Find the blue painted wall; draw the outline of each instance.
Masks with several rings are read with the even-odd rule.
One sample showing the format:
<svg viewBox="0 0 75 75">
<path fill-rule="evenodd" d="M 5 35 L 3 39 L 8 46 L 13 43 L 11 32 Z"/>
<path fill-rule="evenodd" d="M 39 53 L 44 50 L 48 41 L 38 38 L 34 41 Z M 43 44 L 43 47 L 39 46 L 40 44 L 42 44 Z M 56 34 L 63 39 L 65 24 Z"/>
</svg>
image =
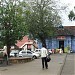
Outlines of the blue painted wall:
<svg viewBox="0 0 75 75">
<path fill-rule="evenodd" d="M 73 37 L 71 41 L 72 41 L 72 43 L 71 48 L 74 53 L 75 51 L 75 37 Z"/>
<path fill-rule="evenodd" d="M 72 51 L 75 52 L 75 37 L 68 36 L 67 35 L 65 40 L 64 38 L 64 47 L 65 49 L 68 45 Z M 48 49 L 55 49 L 59 48 L 59 41 L 56 37 L 51 39 L 46 39 L 46 45 Z M 41 48 L 42 46 L 41 40 L 40 42 L 38 39 L 38 48 Z"/>
</svg>

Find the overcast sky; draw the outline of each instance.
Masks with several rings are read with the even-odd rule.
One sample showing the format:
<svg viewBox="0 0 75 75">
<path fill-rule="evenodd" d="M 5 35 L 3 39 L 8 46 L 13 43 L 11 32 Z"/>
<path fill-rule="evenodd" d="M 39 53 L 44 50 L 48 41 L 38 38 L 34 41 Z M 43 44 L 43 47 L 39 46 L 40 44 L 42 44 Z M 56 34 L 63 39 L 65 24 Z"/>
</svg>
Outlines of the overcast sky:
<svg viewBox="0 0 75 75">
<path fill-rule="evenodd" d="M 72 22 L 68 20 L 68 17 L 69 11 L 73 10 L 75 5 L 75 0 L 59 0 L 62 4 L 63 5 L 67 5 L 69 7 L 65 10 L 67 11 L 62 11 L 61 16 L 62 16 L 62 20 L 63 24 L 61 25 L 66 26 L 75 26 L 75 21 Z"/>
<path fill-rule="evenodd" d="M 74 10 L 75 0 L 56 0 L 54 0 L 59 2 L 55 2 L 58 4 L 56 5 L 63 6 L 67 6 L 66 10 L 61 10 L 60 14 L 62 18 L 62 25 L 65 26 L 75 26 L 75 21 L 71 21 L 73 22 L 69 21 L 68 16 L 69 13 L 73 8 Z M 58 9 L 60 9 L 59 6 Z M 28 1 L 29 0 L 27 0 L 27 1 Z"/>
</svg>

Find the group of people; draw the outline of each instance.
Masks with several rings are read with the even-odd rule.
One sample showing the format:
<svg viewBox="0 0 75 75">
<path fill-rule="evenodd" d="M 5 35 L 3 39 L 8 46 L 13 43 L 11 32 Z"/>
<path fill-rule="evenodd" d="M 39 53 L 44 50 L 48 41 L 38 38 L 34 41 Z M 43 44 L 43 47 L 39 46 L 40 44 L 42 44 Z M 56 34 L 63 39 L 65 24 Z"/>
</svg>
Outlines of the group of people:
<svg viewBox="0 0 75 75">
<path fill-rule="evenodd" d="M 45 47 L 45 45 L 42 45 L 41 52 L 42 65 L 42 69 L 46 68 L 47 70 L 48 68 L 48 64 L 46 59 L 48 54 L 48 51 Z"/>
</svg>

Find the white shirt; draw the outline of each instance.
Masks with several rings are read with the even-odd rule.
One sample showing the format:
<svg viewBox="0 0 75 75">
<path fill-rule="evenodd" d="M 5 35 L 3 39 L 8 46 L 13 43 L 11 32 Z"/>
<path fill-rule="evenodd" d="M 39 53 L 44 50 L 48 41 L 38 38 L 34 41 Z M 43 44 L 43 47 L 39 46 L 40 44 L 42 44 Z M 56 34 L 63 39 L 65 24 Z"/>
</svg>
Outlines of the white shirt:
<svg viewBox="0 0 75 75">
<path fill-rule="evenodd" d="M 43 47 L 42 49 L 41 47 L 41 57 L 46 57 L 47 55 L 47 49 Z"/>
<path fill-rule="evenodd" d="M 3 51 L 4 49 L 3 53 L 6 54 L 7 54 L 7 46 L 4 46 Z"/>
</svg>

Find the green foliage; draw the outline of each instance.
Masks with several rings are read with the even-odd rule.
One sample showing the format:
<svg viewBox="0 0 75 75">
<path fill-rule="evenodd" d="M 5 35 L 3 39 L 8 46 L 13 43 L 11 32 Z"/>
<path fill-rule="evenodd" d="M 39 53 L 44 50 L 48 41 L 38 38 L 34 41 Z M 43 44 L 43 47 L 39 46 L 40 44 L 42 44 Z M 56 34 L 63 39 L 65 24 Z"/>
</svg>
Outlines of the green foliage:
<svg viewBox="0 0 75 75">
<path fill-rule="evenodd" d="M 0 58 L 3 58 L 3 52 L 0 52 Z"/>
<path fill-rule="evenodd" d="M 67 54 L 70 50 L 70 46 L 68 44 L 68 46 L 64 48 L 64 50 Z"/>
<path fill-rule="evenodd" d="M 54 35 L 55 27 L 56 27 L 61 24 L 61 21 L 60 16 L 59 16 L 57 11 L 53 9 L 54 5 L 52 1 L 50 0 L 35 0 L 28 4 L 25 1 L 25 0 L 1 0 L 0 5 L 0 33 L 1 37 L 0 35 L 1 41 L 4 43 L 2 44 L 12 45 L 16 43 L 16 40 L 22 39 L 23 36 L 28 33 L 31 37 L 36 38 L 38 38 L 43 41 L 44 40 L 49 37 Z"/>
<path fill-rule="evenodd" d="M 15 1 L 9 0 L 2 0 L 0 3 L 0 30 L 1 36 L 0 37 L 1 39 L 0 40 L 5 44 L 10 45 L 14 45 L 15 44 L 17 40 L 22 39 L 22 38 L 27 32 L 27 26 L 24 20 L 23 13 L 23 8 L 22 8 L 20 0 Z"/>
<path fill-rule="evenodd" d="M 3 46 L 4 46 L 2 41 L 0 41 L 0 47 L 2 50 Z"/>
<path fill-rule="evenodd" d="M 55 30 L 55 26 L 56 27 L 61 24 L 61 21 L 60 16 L 59 16 L 57 11 L 53 9 L 52 4 L 54 3 L 50 0 L 39 0 L 41 1 L 38 0 L 36 1 L 31 3 L 31 12 L 27 17 L 27 23 L 29 27 L 28 30 L 29 28 L 29 32 L 32 37 L 33 35 L 33 38 L 39 38 L 41 41 L 44 40 L 49 37 L 54 35 Z"/>
<path fill-rule="evenodd" d="M 68 16 L 71 21 L 75 20 L 75 13 L 72 11 L 71 10 Z"/>
</svg>

